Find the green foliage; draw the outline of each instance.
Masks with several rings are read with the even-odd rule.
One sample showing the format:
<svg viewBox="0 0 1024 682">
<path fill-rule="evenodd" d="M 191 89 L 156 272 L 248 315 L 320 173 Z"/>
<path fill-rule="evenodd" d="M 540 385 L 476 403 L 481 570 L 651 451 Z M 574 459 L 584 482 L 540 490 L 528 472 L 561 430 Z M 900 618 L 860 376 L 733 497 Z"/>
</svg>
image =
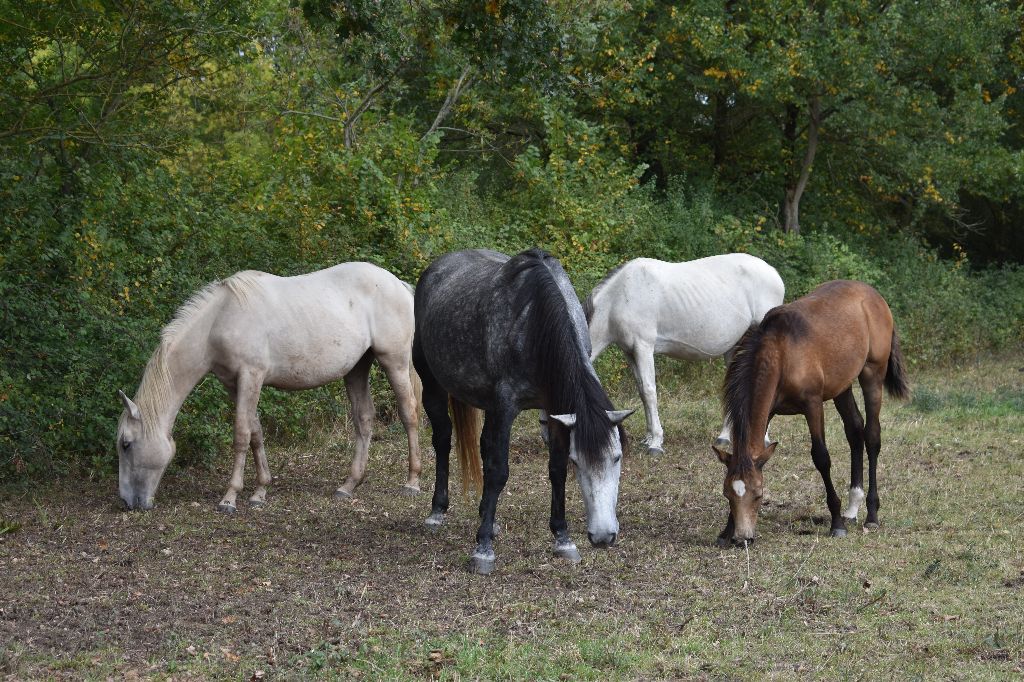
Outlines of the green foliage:
<svg viewBox="0 0 1024 682">
<path fill-rule="evenodd" d="M 204 283 L 246 268 L 292 275 L 351 260 L 371 260 L 411 282 L 432 259 L 452 249 L 482 247 L 511 252 L 539 245 L 558 255 L 583 295 L 613 266 L 639 255 L 680 261 L 733 250 L 755 253 L 779 268 L 792 299 L 827 279 L 846 277 L 872 282 L 890 300 L 910 363 L 936 363 L 986 349 L 1019 349 L 1024 342 L 1024 270 L 1013 264 L 976 272 L 958 237 L 972 220 L 960 207 L 1000 201 L 1000 215 L 1019 215 L 1020 148 L 1019 11 L 1008 4 L 941 3 L 934 13 L 908 1 L 868 7 L 853 0 L 815 9 L 796 2 L 656 4 L 540 2 L 308 2 L 268 3 L 150 3 L 135 13 L 114 5 L 2 4 L 7 23 L 0 23 L 0 352 L 0 479 L 80 471 L 99 476 L 112 470 L 118 387 L 130 392 L 175 308 Z M 185 403 L 176 428 L 180 464 L 208 462 L 230 443 L 230 408 L 217 381 L 207 379 Z M 299 438 L 342 417 L 348 409 L 340 386 L 291 395 L 267 390 L 260 405 L 270 442 Z M 802 206 L 802 234 L 782 234 L 776 207 L 803 157 L 808 99 L 818 97 L 822 107 L 821 146 Z M 393 416 L 390 392 L 376 373 L 373 392 L 382 418 Z M 601 370 L 624 371 L 609 360 Z"/>
</svg>

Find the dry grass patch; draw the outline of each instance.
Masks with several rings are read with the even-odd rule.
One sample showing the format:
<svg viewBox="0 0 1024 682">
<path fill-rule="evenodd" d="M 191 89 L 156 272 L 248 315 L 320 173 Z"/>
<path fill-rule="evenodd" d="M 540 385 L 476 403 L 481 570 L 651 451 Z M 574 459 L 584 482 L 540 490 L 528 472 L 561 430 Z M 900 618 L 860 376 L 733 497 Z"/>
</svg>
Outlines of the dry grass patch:
<svg viewBox="0 0 1024 682">
<path fill-rule="evenodd" d="M 622 472 L 620 545 L 604 552 L 586 547 L 579 490 L 570 483 L 568 517 L 585 561 L 574 567 L 551 558 L 546 465 L 533 414 L 522 415 L 513 435 L 511 480 L 499 504 L 498 572 L 487 578 L 467 574 L 465 565 L 476 529 L 476 504 L 456 493 L 448 523 L 435 534 L 424 529 L 430 495 L 406 499 L 395 494 L 405 475 L 404 432 L 397 426 L 378 427 L 367 481 L 354 501 L 336 502 L 330 496 L 348 467 L 348 445 L 282 448 L 269 444 L 275 480 L 268 508 L 224 516 L 213 511 L 229 472 L 227 456 L 216 470 L 170 470 L 151 513 L 123 513 L 115 504 L 114 482 L 65 481 L 45 488 L 7 490 L 0 501 L 0 675 L 27 677 L 307 678 L 776 678 L 1009 677 L 1024 674 L 1024 555 L 1020 549 L 1024 471 L 1024 359 L 1012 358 L 914 374 L 915 401 L 883 405 L 880 529 L 831 540 L 820 479 L 810 460 L 807 430 L 800 418 L 778 418 L 771 431 L 783 444 L 765 472 L 770 501 L 761 514 L 759 543 L 747 552 L 711 546 L 727 515 L 721 467 L 708 448 L 720 425 L 716 393 L 722 370 L 715 364 L 681 369 L 662 362 L 661 402 L 667 437 L 665 457 L 629 456 Z M 845 489 L 850 458 L 835 410 L 826 418 L 837 488 Z M 638 405 L 632 386 L 622 383 L 616 405 Z M 635 438 L 642 437 L 642 415 L 628 423 Z M 613 358 L 601 370 L 617 372 Z"/>
</svg>

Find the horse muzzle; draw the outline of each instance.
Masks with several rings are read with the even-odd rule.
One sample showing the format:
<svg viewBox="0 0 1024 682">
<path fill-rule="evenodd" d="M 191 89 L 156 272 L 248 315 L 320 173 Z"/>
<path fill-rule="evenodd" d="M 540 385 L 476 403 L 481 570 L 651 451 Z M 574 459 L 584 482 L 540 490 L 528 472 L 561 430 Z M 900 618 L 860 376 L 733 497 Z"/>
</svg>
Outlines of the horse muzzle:
<svg viewBox="0 0 1024 682">
<path fill-rule="evenodd" d="M 152 498 L 146 498 L 141 495 L 121 495 L 121 500 L 124 506 L 127 511 L 137 510 L 142 511 L 147 511 L 153 509 L 155 505 Z"/>
<path fill-rule="evenodd" d="M 612 532 L 596 533 L 588 532 L 588 538 L 593 547 L 605 548 L 613 546 L 615 544 L 617 537 L 617 533 Z"/>
</svg>

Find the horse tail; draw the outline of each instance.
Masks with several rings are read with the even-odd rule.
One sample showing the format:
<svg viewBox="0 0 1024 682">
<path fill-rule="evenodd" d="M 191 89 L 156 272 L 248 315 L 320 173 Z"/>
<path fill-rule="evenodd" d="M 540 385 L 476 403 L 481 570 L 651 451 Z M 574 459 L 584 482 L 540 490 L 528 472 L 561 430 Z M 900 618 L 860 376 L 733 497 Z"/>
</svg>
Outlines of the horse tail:
<svg viewBox="0 0 1024 682">
<path fill-rule="evenodd" d="M 423 407 L 423 385 L 421 379 L 411 361 L 409 367 L 410 380 L 414 397 L 416 401 L 415 409 L 416 421 L 419 422 L 420 418 L 420 412 Z"/>
<path fill-rule="evenodd" d="M 479 446 L 482 426 L 481 411 L 449 395 L 449 406 L 452 417 L 456 439 L 456 447 L 461 471 L 463 491 L 468 493 L 471 488 L 482 494 L 483 481 L 482 462 Z"/>
<path fill-rule="evenodd" d="M 889 395 L 897 399 L 904 400 L 910 396 L 910 389 L 906 374 L 904 362 L 900 348 L 898 337 L 894 329 L 892 335 L 891 348 L 888 360 L 885 382 L 885 387 Z"/>
</svg>

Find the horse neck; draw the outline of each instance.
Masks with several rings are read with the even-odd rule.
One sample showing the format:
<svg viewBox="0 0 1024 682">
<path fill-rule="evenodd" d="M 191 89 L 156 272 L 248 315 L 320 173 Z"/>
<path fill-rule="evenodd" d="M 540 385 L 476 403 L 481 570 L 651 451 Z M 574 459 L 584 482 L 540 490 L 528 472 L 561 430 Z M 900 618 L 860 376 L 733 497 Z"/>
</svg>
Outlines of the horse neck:
<svg viewBox="0 0 1024 682">
<path fill-rule="evenodd" d="M 209 311 L 200 311 L 194 314 L 169 337 L 163 339 L 147 365 L 135 399 L 151 427 L 169 432 L 184 401 L 195 386 L 212 369 L 208 353 L 208 339 L 211 323 Z"/>
<path fill-rule="evenodd" d="M 759 356 L 751 386 L 750 403 L 748 414 L 746 436 L 747 442 L 735 444 L 735 448 L 747 451 L 751 442 L 762 443 L 766 432 L 771 415 L 771 410 L 777 395 L 781 370 L 781 357 L 778 349 L 772 347 L 762 348 L 758 350 Z"/>
</svg>

